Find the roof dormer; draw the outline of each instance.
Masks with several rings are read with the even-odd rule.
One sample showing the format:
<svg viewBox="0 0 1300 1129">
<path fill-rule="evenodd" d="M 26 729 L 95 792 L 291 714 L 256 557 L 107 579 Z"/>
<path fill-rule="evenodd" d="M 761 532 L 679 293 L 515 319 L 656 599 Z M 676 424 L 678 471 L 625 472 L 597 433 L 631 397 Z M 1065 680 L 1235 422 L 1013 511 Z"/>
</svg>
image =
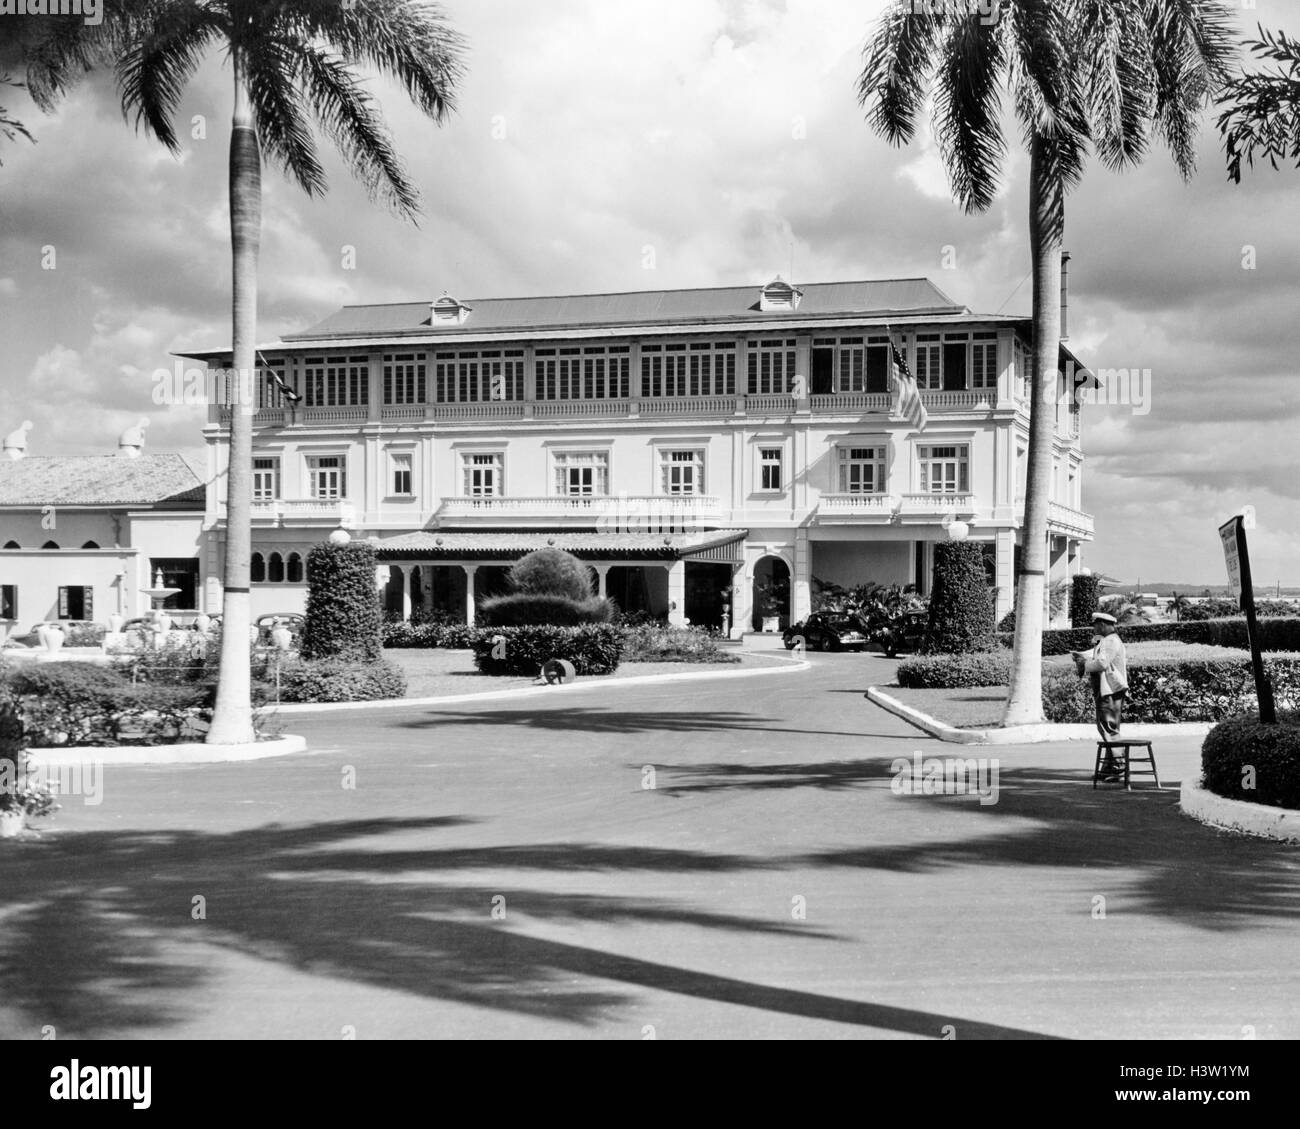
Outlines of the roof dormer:
<svg viewBox="0 0 1300 1129">
<path fill-rule="evenodd" d="M 759 307 L 762 312 L 792 312 L 797 309 L 804 292 L 778 276 L 761 289 Z"/>
<path fill-rule="evenodd" d="M 431 324 L 436 325 L 442 323 L 462 324 L 471 312 L 471 308 L 457 300 L 445 291 L 442 296 L 431 304 Z"/>
</svg>

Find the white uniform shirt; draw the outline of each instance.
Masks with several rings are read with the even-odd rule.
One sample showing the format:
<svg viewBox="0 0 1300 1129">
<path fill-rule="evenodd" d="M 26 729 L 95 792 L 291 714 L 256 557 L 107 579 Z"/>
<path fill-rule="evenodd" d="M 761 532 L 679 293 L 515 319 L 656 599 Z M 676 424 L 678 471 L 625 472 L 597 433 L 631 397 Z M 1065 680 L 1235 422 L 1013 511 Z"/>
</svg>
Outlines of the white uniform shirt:
<svg viewBox="0 0 1300 1129">
<path fill-rule="evenodd" d="M 1124 645 L 1118 634 L 1113 633 L 1101 638 L 1093 650 L 1092 657 L 1084 664 L 1087 673 L 1100 675 L 1100 692 L 1102 696 L 1115 694 L 1127 690 L 1126 663 L 1126 655 Z"/>
</svg>

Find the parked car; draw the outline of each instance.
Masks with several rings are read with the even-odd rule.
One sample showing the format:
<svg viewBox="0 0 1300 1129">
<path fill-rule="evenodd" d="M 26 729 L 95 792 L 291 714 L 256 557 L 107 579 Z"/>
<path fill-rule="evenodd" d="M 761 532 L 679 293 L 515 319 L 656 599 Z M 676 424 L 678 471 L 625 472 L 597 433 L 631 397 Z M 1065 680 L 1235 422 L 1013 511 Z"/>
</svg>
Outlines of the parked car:
<svg viewBox="0 0 1300 1129">
<path fill-rule="evenodd" d="M 893 657 L 901 650 L 915 650 L 923 636 L 928 620 L 928 610 L 910 610 L 895 613 L 889 616 L 871 632 L 871 641 L 881 647 L 887 657 Z"/>
<path fill-rule="evenodd" d="M 805 649 L 812 651 L 864 650 L 869 640 L 859 621 L 852 617 L 829 616 L 821 613 L 815 613 L 806 620 L 791 626 L 783 632 L 783 641 L 786 649 L 793 649 L 799 639 L 803 638 Z"/>
<path fill-rule="evenodd" d="M 35 624 L 28 632 L 10 635 L 3 645 L 31 648 L 42 647 L 38 634 L 39 628 L 47 626 L 57 626 L 63 629 L 65 636 L 65 646 L 100 646 L 108 626 L 87 620 L 56 620 Z"/>
<path fill-rule="evenodd" d="M 254 625 L 257 630 L 257 645 L 269 646 L 271 642 L 271 632 L 279 625 L 286 626 L 290 630 L 295 648 L 301 636 L 306 617 L 300 613 L 264 613 L 255 618 Z"/>
</svg>

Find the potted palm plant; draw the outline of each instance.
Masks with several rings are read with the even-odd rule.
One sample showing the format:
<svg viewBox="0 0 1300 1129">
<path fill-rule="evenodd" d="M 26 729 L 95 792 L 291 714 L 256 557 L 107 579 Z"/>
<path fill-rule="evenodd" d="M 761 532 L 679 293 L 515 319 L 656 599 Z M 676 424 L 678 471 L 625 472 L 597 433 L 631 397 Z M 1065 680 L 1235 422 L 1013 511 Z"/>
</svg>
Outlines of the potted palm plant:
<svg viewBox="0 0 1300 1129">
<path fill-rule="evenodd" d="M 788 608 L 788 581 L 768 581 L 759 585 L 756 591 L 763 633 L 775 633 L 781 630 L 781 618 Z"/>
</svg>

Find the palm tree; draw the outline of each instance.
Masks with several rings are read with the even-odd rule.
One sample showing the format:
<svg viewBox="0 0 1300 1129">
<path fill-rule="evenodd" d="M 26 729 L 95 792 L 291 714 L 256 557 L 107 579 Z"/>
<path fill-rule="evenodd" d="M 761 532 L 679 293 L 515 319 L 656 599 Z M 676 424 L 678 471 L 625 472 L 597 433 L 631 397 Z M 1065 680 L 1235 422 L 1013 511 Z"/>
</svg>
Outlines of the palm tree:
<svg viewBox="0 0 1300 1129">
<path fill-rule="evenodd" d="M 857 91 L 871 127 L 893 145 L 911 141 L 930 94 L 933 98 L 932 123 L 957 201 L 968 213 L 986 210 L 995 198 L 1007 146 L 1002 119 L 1003 94 L 1008 93 L 1029 155 L 1030 239 L 1033 282 L 1033 349 L 1026 498 L 1010 692 L 1003 723 L 1008 726 L 1042 720 L 1041 649 L 1047 557 L 1047 502 L 1052 463 L 1052 416 L 1047 403 L 1058 396 L 1061 252 L 1067 192 L 1080 182 L 1090 144 L 1107 168 L 1122 170 L 1144 158 L 1153 131 L 1165 142 L 1185 179 L 1195 170 L 1194 147 L 1200 110 L 1225 78 L 1234 49 L 1228 7 L 1219 0 L 1002 0 L 992 21 L 972 10 L 921 14 L 909 0 L 895 0 L 866 47 Z"/>
<path fill-rule="evenodd" d="M 327 189 L 312 130 L 313 121 L 340 151 L 372 195 L 412 221 L 420 213 L 420 194 L 404 170 L 379 109 L 356 72 L 364 67 L 396 77 L 418 108 L 438 124 L 447 120 L 461 73 L 462 39 L 446 25 L 439 6 L 402 0 L 121 0 L 107 8 L 99 29 L 57 21 L 61 31 L 29 54 L 29 86 L 38 105 L 48 109 L 81 71 L 108 57 L 113 57 L 124 112 L 175 153 L 182 151 L 172 122 L 187 82 L 208 50 L 221 46 L 233 66 L 233 110 L 229 178 L 232 254 L 232 352 L 240 392 L 248 390 L 255 372 L 257 269 L 260 242 L 262 149 L 311 196 Z M 207 741 L 216 744 L 244 743 L 253 739 L 249 668 L 252 428 L 256 397 L 240 395 L 231 407 L 221 661 L 216 706 Z"/>
<path fill-rule="evenodd" d="M 1175 621 L 1181 622 L 1184 614 L 1192 605 L 1190 597 L 1186 594 L 1173 591 L 1169 608 L 1173 614 Z"/>
<path fill-rule="evenodd" d="M 1278 70 L 1243 73 L 1233 78 L 1225 85 L 1220 102 L 1225 106 L 1217 124 L 1224 141 L 1228 164 L 1228 176 L 1235 183 L 1240 183 L 1242 158 L 1253 168 L 1257 153 L 1277 169 L 1279 160 L 1294 160 L 1300 167 L 1300 42 L 1279 31 L 1274 33 L 1257 24 L 1259 37 L 1244 44 L 1256 57 L 1277 64 Z"/>
</svg>

